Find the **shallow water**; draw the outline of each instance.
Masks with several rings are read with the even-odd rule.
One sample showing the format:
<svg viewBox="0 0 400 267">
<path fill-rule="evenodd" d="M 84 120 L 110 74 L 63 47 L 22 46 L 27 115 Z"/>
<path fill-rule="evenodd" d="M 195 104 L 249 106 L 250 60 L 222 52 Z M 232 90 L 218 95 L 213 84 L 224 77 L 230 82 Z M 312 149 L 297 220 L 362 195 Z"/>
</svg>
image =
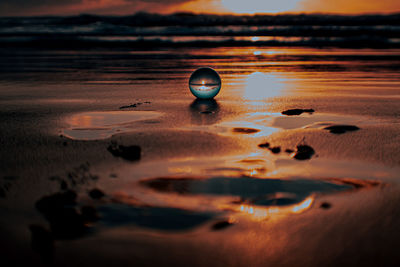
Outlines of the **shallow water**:
<svg viewBox="0 0 400 267">
<path fill-rule="evenodd" d="M 127 131 L 131 131 L 135 129 L 134 121 L 135 122 L 155 119 L 163 115 L 159 112 L 149 111 L 101 111 L 97 112 L 87 112 L 75 114 L 67 118 L 66 121 L 70 127 L 70 128 L 63 130 L 64 135 L 71 139 L 80 140 L 95 140 L 108 138 L 117 133 L 121 133 Z"/>
<path fill-rule="evenodd" d="M 377 251 L 386 257 L 370 259 L 375 265 L 394 261 L 399 258 L 391 245 L 400 240 L 394 230 L 400 221 L 397 214 L 400 165 L 400 127 L 399 123 L 400 103 L 399 50 L 283 48 L 187 48 L 144 51 L 51 51 L 19 50 L 1 54 L 0 77 L 1 182 L 0 189 L 2 248 L 15 263 L 53 261 L 57 265 L 106 265 L 104 258 L 125 265 L 157 265 L 162 257 L 168 265 L 197 266 L 214 265 L 202 258 L 205 253 L 214 259 L 215 266 L 241 265 L 264 266 L 266 264 L 292 266 L 294 262 L 306 266 L 336 265 L 346 258 L 344 265 L 361 265 L 368 251 Z M 201 66 L 210 66 L 218 71 L 222 79 L 222 90 L 214 100 L 195 100 L 189 91 L 188 80 L 192 71 Z M 287 117 L 283 111 L 296 108 L 315 110 Z M 340 126 L 348 131 L 330 132 L 329 126 Z M 304 157 L 295 157 L 307 147 L 313 149 Z M 317 256 L 312 263 L 304 258 L 304 254 Z M 319 253 L 322 245 L 333 254 Z M 346 246 L 356 253 L 348 256 Z"/>
</svg>

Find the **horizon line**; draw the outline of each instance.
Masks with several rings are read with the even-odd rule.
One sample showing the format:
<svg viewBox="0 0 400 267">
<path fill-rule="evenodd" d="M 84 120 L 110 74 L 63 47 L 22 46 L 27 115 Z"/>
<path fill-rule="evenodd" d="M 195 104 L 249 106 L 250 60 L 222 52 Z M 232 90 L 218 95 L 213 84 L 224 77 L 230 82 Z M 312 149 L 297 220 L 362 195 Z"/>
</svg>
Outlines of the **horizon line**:
<svg viewBox="0 0 400 267">
<path fill-rule="evenodd" d="M 298 16 L 302 15 L 313 16 L 338 16 L 347 17 L 370 16 L 391 16 L 400 15 L 400 9 L 399 11 L 389 12 L 380 12 L 348 13 L 326 12 L 308 12 L 304 11 L 298 12 L 276 12 L 267 13 L 269 12 L 255 13 L 230 13 L 228 12 L 210 13 L 201 12 L 199 13 L 187 11 L 179 12 L 163 13 L 143 11 L 138 11 L 134 13 L 130 14 L 107 14 L 85 13 L 80 13 L 65 15 L 46 14 L 40 15 L 8 15 L 6 16 L 0 15 L 0 19 L 3 18 L 35 17 L 39 18 L 42 17 L 72 17 L 87 16 L 110 17 L 124 17 L 135 16 L 139 14 L 155 15 L 162 16 L 190 15 L 195 16 L 229 16 L 240 17 L 271 16 Z"/>
</svg>

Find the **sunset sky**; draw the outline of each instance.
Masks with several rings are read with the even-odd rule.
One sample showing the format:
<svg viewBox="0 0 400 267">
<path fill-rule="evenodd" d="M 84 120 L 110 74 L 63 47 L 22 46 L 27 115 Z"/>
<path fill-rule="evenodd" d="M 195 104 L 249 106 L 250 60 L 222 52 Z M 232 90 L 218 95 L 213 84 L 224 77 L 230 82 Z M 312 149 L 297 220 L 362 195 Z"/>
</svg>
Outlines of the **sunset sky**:
<svg viewBox="0 0 400 267">
<path fill-rule="evenodd" d="M 84 13 L 99 14 L 108 14 L 121 15 L 132 14 L 139 11 L 144 11 L 158 13 L 170 13 L 184 11 L 199 13 L 226 13 L 243 14 L 266 13 L 299 12 L 321 12 L 353 14 L 368 13 L 387 13 L 400 12 L 400 0 L 324 0 L 56 0 L 0 0 L 0 16 L 39 15 L 71 15 Z"/>
</svg>

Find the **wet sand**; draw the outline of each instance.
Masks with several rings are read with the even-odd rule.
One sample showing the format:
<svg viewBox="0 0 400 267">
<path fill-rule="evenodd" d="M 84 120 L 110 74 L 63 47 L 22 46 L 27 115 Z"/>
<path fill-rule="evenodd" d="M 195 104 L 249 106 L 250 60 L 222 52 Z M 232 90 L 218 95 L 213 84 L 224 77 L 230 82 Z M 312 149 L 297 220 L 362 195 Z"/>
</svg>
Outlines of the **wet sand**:
<svg viewBox="0 0 400 267">
<path fill-rule="evenodd" d="M 160 266 L 392 266 L 400 260 L 397 250 L 400 238 L 397 230 L 399 223 L 400 123 L 399 50 L 278 48 L 184 48 L 178 50 L 73 52 L 69 51 L 9 51 L 0 55 L 8 64 L 0 67 L 0 128 L 1 136 L 0 225 L 2 260 L 8 266 L 85 266 Z M 222 90 L 215 100 L 195 100 L 188 89 L 188 79 L 192 71 L 201 66 L 212 66 L 222 77 Z"/>
</svg>

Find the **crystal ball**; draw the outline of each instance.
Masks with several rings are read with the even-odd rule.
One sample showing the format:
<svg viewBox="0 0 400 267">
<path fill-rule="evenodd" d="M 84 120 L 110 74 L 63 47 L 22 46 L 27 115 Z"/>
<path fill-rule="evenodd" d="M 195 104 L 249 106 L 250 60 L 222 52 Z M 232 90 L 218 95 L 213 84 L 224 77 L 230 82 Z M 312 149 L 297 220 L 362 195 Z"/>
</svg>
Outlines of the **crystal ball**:
<svg viewBox="0 0 400 267">
<path fill-rule="evenodd" d="M 203 67 L 198 69 L 193 72 L 189 80 L 189 87 L 192 94 L 198 98 L 203 99 L 211 99 L 216 96 L 219 92 L 221 88 L 221 79 L 217 72 L 211 68 L 207 67 Z"/>
</svg>

